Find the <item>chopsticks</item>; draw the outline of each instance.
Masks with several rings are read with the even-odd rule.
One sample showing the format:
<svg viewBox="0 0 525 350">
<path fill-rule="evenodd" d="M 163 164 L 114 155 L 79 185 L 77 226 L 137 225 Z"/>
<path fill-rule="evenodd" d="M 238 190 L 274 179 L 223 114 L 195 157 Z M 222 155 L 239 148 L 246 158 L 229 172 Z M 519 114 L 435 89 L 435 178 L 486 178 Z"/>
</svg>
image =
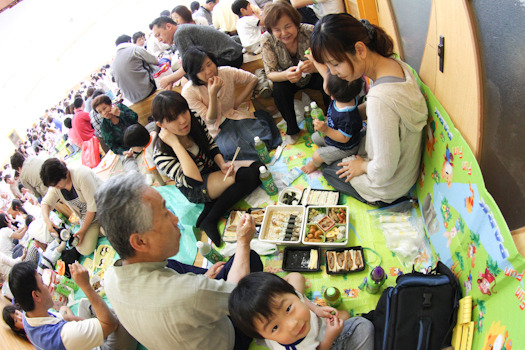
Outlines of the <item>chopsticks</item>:
<svg viewBox="0 0 525 350">
<path fill-rule="evenodd" d="M 240 150 L 240 147 L 237 147 L 236 151 L 231 162 L 231 165 L 233 168 L 234 162 Z M 228 171 L 225 175 L 223 179 L 223 183 L 226 180 L 229 174 L 229 169 Z"/>
</svg>

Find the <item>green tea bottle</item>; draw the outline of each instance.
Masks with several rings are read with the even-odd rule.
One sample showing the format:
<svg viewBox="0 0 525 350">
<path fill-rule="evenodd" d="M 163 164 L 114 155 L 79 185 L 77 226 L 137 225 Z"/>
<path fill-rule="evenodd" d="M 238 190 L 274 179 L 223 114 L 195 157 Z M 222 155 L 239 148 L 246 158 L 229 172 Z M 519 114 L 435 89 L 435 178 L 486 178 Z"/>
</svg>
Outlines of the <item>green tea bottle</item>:
<svg viewBox="0 0 525 350">
<path fill-rule="evenodd" d="M 257 136 L 254 137 L 255 149 L 260 160 L 265 164 L 266 164 L 270 163 L 271 159 L 268 151 L 264 142 L 260 140 L 261 139 Z"/>
<path fill-rule="evenodd" d="M 197 245 L 200 254 L 213 264 L 217 263 L 218 262 L 223 261 L 223 256 L 208 243 L 197 241 L 196 245 Z"/>
<path fill-rule="evenodd" d="M 317 103 L 314 101 L 310 103 L 311 111 L 311 117 L 320 121 L 325 121 L 322 109 L 318 107 Z"/>
<path fill-rule="evenodd" d="M 274 195 L 278 193 L 278 190 L 276 185 L 271 174 L 266 168 L 265 166 L 261 166 L 259 169 L 260 173 L 260 179 L 266 191 L 269 195 Z"/>
<path fill-rule="evenodd" d="M 305 106 L 304 109 L 304 117 L 306 128 L 309 133 L 313 133 L 315 131 L 313 123 L 313 120 L 311 115 L 310 106 Z"/>
<path fill-rule="evenodd" d="M 327 304 L 332 307 L 337 308 L 342 302 L 342 300 L 340 292 L 338 288 L 336 287 L 330 287 L 325 290 L 324 294 L 324 298 Z"/>
</svg>

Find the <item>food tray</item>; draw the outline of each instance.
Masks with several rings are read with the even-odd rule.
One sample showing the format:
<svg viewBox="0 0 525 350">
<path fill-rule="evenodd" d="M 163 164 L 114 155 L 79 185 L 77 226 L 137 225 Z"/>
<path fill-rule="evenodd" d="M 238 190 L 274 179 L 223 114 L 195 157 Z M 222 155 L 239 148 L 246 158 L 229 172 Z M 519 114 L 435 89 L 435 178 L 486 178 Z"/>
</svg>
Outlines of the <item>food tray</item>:
<svg viewBox="0 0 525 350">
<path fill-rule="evenodd" d="M 278 203 L 280 205 L 299 205 L 302 198 L 302 191 L 298 189 L 291 187 L 287 187 L 282 190 L 279 194 Z M 286 201 L 287 196 L 293 196 L 295 201 L 296 200 L 297 200 L 297 204 L 287 203 L 287 199 Z"/>
<path fill-rule="evenodd" d="M 320 248 L 310 247 L 285 247 L 283 255 L 283 259 L 282 268 L 284 271 L 295 272 L 316 272 L 320 271 L 320 260 L 321 253 Z M 312 256 L 314 260 L 312 262 Z"/>
<path fill-rule="evenodd" d="M 225 225 L 223 233 L 223 241 L 228 242 L 235 242 L 237 239 L 236 233 L 237 227 L 237 225 L 240 219 L 245 212 L 244 211 L 232 210 L 230 213 Z"/>
<path fill-rule="evenodd" d="M 356 272 L 363 271 L 365 267 L 363 252 L 363 248 L 360 246 L 354 246 L 356 247 L 351 247 L 328 250 L 327 249 L 325 254 L 326 258 L 326 272 L 329 274 L 343 274 Z M 338 258 L 342 255 L 339 254 L 343 254 L 344 259 L 342 265 L 338 262 Z M 330 262 L 335 258 L 334 265 Z M 334 253 L 336 254 L 334 258 Z"/>
<path fill-rule="evenodd" d="M 301 201 L 301 205 L 313 205 L 322 206 L 320 205 L 329 206 L 338 205 L 340 193 L 336 191 L 326 190 L 312 189 L 309 187 L 304 189 Z"/>
<path fill-rule="evenodd" d="M 266 209 L 258 240 L 278 244 L 297 244 L 301 243 L 301 236 L 305 211 L 305 207 L 301 206 L 277 205 L 269 205 Z M 293 237 L 286 236 L 290 228 L 293 233 L 289 233 Z M 295 216 L 295 218 L 291 219 L 291 215 Z"/>
<path fill-rule="evenodd" d="M 302 243 L 306 245 L 331 246 L 346 246 L 348 242 L 349 230 L 349 210 L 347 206 L 343 205 L 335 205 L 331 206 L 310 206 L 306 207 L 305 219 L 303 226 Z M 313 237 L 308 237 L 311 233 Z"/>
<path fill-rule="evenodd" d="M 257 226 L 261 226 L 264 218 L 265 208 L 251 208 L 246 211 L 254 217 L 255 225 Z"/>
</svg>

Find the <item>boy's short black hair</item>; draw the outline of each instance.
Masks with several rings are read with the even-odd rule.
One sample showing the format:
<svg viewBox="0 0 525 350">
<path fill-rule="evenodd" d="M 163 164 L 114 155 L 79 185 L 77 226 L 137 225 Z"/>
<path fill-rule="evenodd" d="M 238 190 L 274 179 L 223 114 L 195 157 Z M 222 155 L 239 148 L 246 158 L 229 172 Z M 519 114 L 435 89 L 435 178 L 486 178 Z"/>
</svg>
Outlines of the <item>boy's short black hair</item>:
<svg viewBox="0 0 525 350">
<path fill-rule="evenodd" d="M 349 82 L 329 73 L 326 79 L 326 88 L 328 93 L 332 96 L 334 100 L 345 103 L 349 102 L 353 100 L 358 96 L 361 91 L 363 87 L 364 82 L 362 78 L 359 78 L 351 82 Z"/>
<path fill-rule="evenodd" d="M 192 1 L 190 5 L 190 9 L 192 13 L 198 10 L 200 6 L 200 3 L 197 1 Z"/>
<path fill-rule="evenodd" d="M 76 97 L 73 104 L 75 109 L 80 108 L 81 108 L 84 102 L 82 98 L 80 97 Z"/>
<path fill-rule="evenodd" d="M 66 165 L 62 161 L 57 158 L 50 158 L 43 162 L 40 172 L 40 176 L 43 182 L 46 187 L 55 186 L 60 180 L 68 178 L 67 177 L 68 170 Z"/>
<path fill-rule="evenodd" d="M 242 17 L 241 9 L 247 9 L 247 7 L 251 4 L 246 0 L 237 0 L 231 5 L 232 10 L 239 18 Z"/>
<path fill-rule="evenodd" d="M 63 124 L 67 127 L 65 128 L 71 129 L 72 127 L 72 120 L 69 116 L 68 118 L 65 118 Z"/>
<path fill-rule="evenodd" d="M 21 307 L 24 311 L 28 312 L 34 310 L 34 302 L 32 294 L 33 291 L 39 291 L 36 278 L 36 265 L 32 262 L 28 261 L 15 264 L 9 274 L 9 286 L 15 300 Z"/>
<path fill-rule="evenodd" d="M 22 167 L 25 160 L 25 157 L 21 152 L 17 151 L 11 156 L 10 161 L 11 165 L 12 169 L 13 169 L 17 170 Z"/>
<path fill-rule="evenodd" d="M 25 220 L 25 226 L 29 226 L 35 219 L 34 216 L 30 215 L 27 215 L 26 219 Z"/>
<path fill-rule="evenodd" d="M 270 319 L 274 314 L 276 297 L 287 294 L 297 295 L 293 286 L 279 276 L 265 272 L 256 272 L 248 275 L 241 279 L 236 287 L 230 295 L 228 304 L 230 316 L 234 324 L 246 335 L 253 338 L 264 338 L 255 330 L 254 321 L 257 319 Z"/>
<path fill-rule="evenodd" d="M 134 33 L 132 37 L 132 41 L 135 45 L 137 41 L 137 40 L 142 37 L 145 37 L 145 34 L 143 32 L 139 31 L 135 33 Z"/>
<path fill-rule="evenodd" d="M 131 43 L 131 37 L 128 35 L 124 34 L 122 35 L 121 35 L 116 39 L 115 44 L 117 46 L 123 43 Z"/>
<path fill-rule="evenodd" d="M 123 138 L 123 142 L 126 147 L 145 147 L 150 141 L 150 135 L 146 128 L 140 124 L 136 123 L 131 125 L 125 130 Z"/>
</svg>

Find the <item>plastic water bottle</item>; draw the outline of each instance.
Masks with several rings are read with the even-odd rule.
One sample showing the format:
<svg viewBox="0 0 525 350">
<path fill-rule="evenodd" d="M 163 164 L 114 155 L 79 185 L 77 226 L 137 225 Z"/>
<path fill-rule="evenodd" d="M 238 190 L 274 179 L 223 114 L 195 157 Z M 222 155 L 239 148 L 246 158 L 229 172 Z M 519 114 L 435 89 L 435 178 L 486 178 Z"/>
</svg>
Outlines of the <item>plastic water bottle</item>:
<svg viewBox="0 0 525 350">
<path fill-rule="evenodd" d="M 324 294 L 324 298 L 327 304 L 332 307 L 337 308 L 342 302 L 341 294 L 338 288 L 336 287 L 330 287 L 325 290 Z"/>
<path fill-rule="evenodd" d="M 269 195 L 276 195 L 278 192 L 277 186 L 276 186 L 272 176 L 271 173 L 267 170 L 265 166 L 261 166 L 259 169 L 260 173 L 260 178 L 266 191 Z"/>
<path fill-rule="evenodd" d="M 220 261 L 223 261 L 223 256 L 209 244 L 204 242 L 198 241 L 196 244 L 199 250 L 200 254 L 204 256 L 207 260 L 214 264 Z"/>
<path fill-rule="evenodd" d="M 309 133 L 313 133 L 315 130 L 313 124 L 313 120 L 311 115 L 310 106 L 305 106 L 304 109 L 304 117 L 306 128 Z"/>
<path fill-rule="evenodd" d="M 366 286 L 366 291 L 371 294 L 376 294 L 384 283 L 386 279 L 386 275 L 382 267 L 381 266 L 377 266 L 371 271 L 367 279 Z"/>
<path fill-rule="evenodd" d="M 271 159 L 268 151 L 264 142 L 260 140 L 260 139 L 257 135 L 256 137 L 255 135 L 254 140 L 255 145 L 254 146 L 258 156 L 261 161 L 265 164 L 266 164 L 270 163 Z"/>
<path fill-rule="evenodd" d="M 320 121 L 324 121 L 324 117 L 322 109 L 318 107 L 317 103 L 314 101 L 310 103 L 311 111 L 311 117 Z"/>
<path fill-rule="evenodd" d="M 316 119 L 320 121 L 324 121 L 324 116 L 321 108 L 318 107 L 316 102 L 314 101 L 310 103 L 311 109 L 311 115 L 312 119 Z M 324 134 L 320 132 L 319 131 L 319 135 L 324 138 Z"/>
</svg>

